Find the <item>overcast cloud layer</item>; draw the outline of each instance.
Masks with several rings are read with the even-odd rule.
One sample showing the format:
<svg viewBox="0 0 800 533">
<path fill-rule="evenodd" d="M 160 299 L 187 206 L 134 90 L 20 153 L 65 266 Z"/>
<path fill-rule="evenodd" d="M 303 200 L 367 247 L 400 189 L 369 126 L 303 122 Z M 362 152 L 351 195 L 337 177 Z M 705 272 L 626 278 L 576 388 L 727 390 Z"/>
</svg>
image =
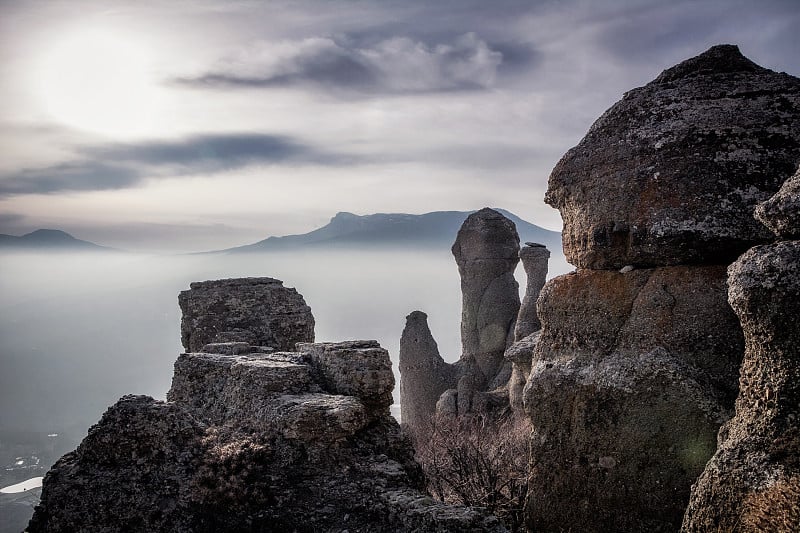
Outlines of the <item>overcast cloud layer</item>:
<svg viewBox="0 0 800 533">
<path fill-rule="evenodd" d="M 0 5 L 0 233 L 18 234 L 40 227 L 57 227 L 106 245 L 147 249 L 204 249 L 228 247 L 273 235 L 306 232 L 343 210 L 359 213 L 474 209 L 487 205 L 503 207 L 545 227 L 560 229 L 560 217 L 542 201 L 550 169 L 601 113 L 627 90 L 648 82 L 664 69 L 721 42 L 738 44 L 744 54 L 765 67 L 800 75 L 800 4 L 794 0 L 753 2 L 730 0 L 687 1 L 523 1 L 206 2 L 7 2 Z"/>
</svg>

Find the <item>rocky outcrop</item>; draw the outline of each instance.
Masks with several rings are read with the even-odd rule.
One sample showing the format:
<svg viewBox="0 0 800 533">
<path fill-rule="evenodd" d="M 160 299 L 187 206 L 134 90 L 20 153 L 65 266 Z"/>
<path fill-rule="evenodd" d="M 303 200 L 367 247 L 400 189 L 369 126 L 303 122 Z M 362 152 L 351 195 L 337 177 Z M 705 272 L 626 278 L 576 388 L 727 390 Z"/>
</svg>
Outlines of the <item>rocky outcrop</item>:
<svg viewBox="0 0 800 533">
<path fill-rule="evenodd" d="M 461 279 L 462 301 L 462 317 L 461 328 L 462 354 L 455 364 L 445 363 L 428 328 L 425 314 L 417 310 L 410 314 L 401 338 L 400 359 L 402 416 L 404 424 L 422 438 L 434 413 L 453 416 L 506 410 L 509 405 L 508 383 L 512 375 L 512 363 L 504 358 L 504 353 L 514 340 L 514 329 L 520 309 L 519 288 L 513 274 L 520 257 L 519 239 L 514 223 L 495 210 L 484 208 L 468 216 L 460 228 L 452 248 Z M 531 313 L 526 313 L 526 319 L 531 321 Z M 543 256 L 543 251 L 537 250 L 538 257 Z"/>
<path fill-rule="evenodd" d="M 178 302 L 183 314 L 181 322 L 181 338 L 184 348 L 190 352 L 200 352 L 206 344 L 241 341 L 253 346 L 267 346 L 279 351 L 293 350 L 296 342 L 314 342 L 314 318 L 303 298 L 294 288 L 285 288 L 280 280 L 269 278 L 241 278 L 190 283 L 190 290 L 180 292 Z"/>
<path fill-rule="evenodd" d="M 544 326 L 535 347 L 532 367 L 524 393 L 526 411 L 533 425 L 528 506 L 530 529 L 548 531 L 572 528 L 583 531 L 675 531 L 685 508 L 690 486 L 714 451 L 717 428 L 728 418 L 736 393 L 735 385 L 742 340 L 735 316 L 725 300 L 725 268 L 719 266 L 697 267 L 678 266 L 625 272 L 583 270 L 548 281 L 538 301 Z"/>
<path fill-rule="evenodd" d="M 439 398 L 445 391 L 456 387 L 458 376 L 458 367 L 445 362 L 439 354 L 438 347 L 428 327 L 426 313 L 415 311 L 406 317 L 406 325 L 401 335 L 399 357 L 399 370 L 401 375 L 400 392 L 403 423 L 412 428 L 422 429 L 429 425 L 432 417 L 436 411 L 436 405 Z"/>
<path fill-rule="evenodd" d="M 560 209 L 564 222 L 563 242 L 566 254 L 579 271 L 549 281 L 537 301 L 542 326 L 524 393 L 524 406 L 533 424 L 527 517 L 530 530 L 628 531 L 674 531 L 680 527 L 692 484 L 714 452 L 717 429 L 731 416 L 738 391 L 738 370 L 745 348 L 741 327 L 727 301 L 726 266 L 748 246 L 768 240 L 770 234 L 750 217 L 757 203 L 775 193 L 800 158 L 800 79 L 772 72 L 751 63 L 733 46 L 719 46 L 666 71 L 645 87 L 633 90 L 598 119 L 584 139 L 564 156 L 552 173 L 546 200 Z"/>
<path fill-rule="evenodd" d="M 800 79 L 763 68 L 742 56 L 736 46 L 721 45 L 667 70 L 648 85 L 630 91 L 595 122 L 583 140 L 563 157 L 552 172 L 545 201 L 560 210 L 564 223 L 562 237 L 566 258 L 580 268 L 619 269 L 626 265 L 651 266 L 695 263 L 727 264 L 751 246 L 770 240 L 770 233 L 752 218 L 754 206 L 773 195 L 795 168 L 800 156 Z"/>
<path fill-rule="evenodd" d="M 766 201 L 758 205 L 755 210 L 755 217 L 781 239 L 795 239 L 800 238 L 800 168 L 796 173 L 785 182 L 777 193 Z"/>
<path fill-rule="evenodd" d="M 519 250 L 519 255 L 526 274 L 527 281 L 525 294 L 522 301 L 516 323 L 514 335 L 514 340 L 519 341 L 537 331 L 542 327 L 536 311 L 536 303 L 540 292 L 546 281 L 550 252 L 544 245 L 528 242 Z"/>
<path fill-rule="evenodd" d="M 544 245 L 528 242 L 519 253 L 526 275 L 526 289 L 516 322 L 514 343 L 505 350 L 504 358 L 512 364 L 512 371 L 507 386 L 509 404 L 513 412 L 524 417 L 523 401 L 524 397 L 524 390 L 531 367 L 531 362 L 536 342 L 538 342 L 541 325 L 536 308 L 538 297 L 546 281 L 550 252 Z"/>
<path fill-rule="evenodd" d="M 514 326 L 520 306 L 519 288 L 513 274 L 519 259 L 519 239 L 514 223 L 493 209 L 485 208 L 468 216 L 459 231 L 452 249 L 461 277 L 462 305 L 461 337 L 462 343 L 462 360 L 467 360 L 474 365 L 474 379 L 484 385 L 489 383 L 499 372 L 504 362 L 503 354 L 513 337 Z"/>
<path fill-rule="evenodd" d="M 476 509 L 438 504 L 421 492 L 422 478 L 412 450 L 389 411 L 394 380 L 388 353 L 374 341 L 299 344 L 294 352 L 274 352 L 240 342 L 207 344 L 207 352 L 182 354 L 176 361 L 172 387 L 165 402 L 142 396 L 125 396 L 107 411 L 76 450 L 61 458 L 45 477 L 41 501 L 29 526 L 29 532 L 118 531 L 208 532 L 271 531 L 322 532 L 506 531 L 496 519 Z"/>
<path fill-rule="evenodd" d="M 797 531 L 800 519 L 800 331 L 795 322 L 800 310 L 800 239 L 753 247 L 728 268 L 729 301 L 741 321 L 745 336 L 746 350 L 740 377 L 740 393 L 736 403 L 736 414 L 720 431 L 718 449 L 694 487 L 683 525 L 683 531 L 696 532 L 714 530 L 744 532 L 768 531 L 787 532 Z M 781 238 L 797 236 L 797 206 L 800 201 L 796 173 L 775 196 L 757 208 L 756 215 Z"/>
</svg>

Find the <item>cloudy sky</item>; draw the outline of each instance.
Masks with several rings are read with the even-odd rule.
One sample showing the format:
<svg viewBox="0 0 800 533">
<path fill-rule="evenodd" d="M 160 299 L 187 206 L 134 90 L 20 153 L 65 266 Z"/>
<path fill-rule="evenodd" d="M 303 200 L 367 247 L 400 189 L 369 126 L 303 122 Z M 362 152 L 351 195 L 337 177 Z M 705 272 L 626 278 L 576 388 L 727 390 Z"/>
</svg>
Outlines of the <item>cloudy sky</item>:
<svg viewBox="0 0 800 533">
<path fill-rule="evenodd" d="M 560 216 L 542 201 L 549 172 L 560 156 L 581 138 L 593 121 L 628 89 L 645 84 L 664 69 L 717 43 L 737 43 L 744 54 L 765 67 L 800 75 L 800 3 L 796 1 L 681 0 L 557 1 L 227 1 L 7 1 L 0 2 L 0 233 L 20 234 L 41 227 L 59 228 L 102 244 L 135 250 L 189 251 L 234 246 L 274 235 L 306 232 L 327 222 L 337 211 L 421 213 L 436 210 L 469 210 L 488 205 L 506 208 L 541 226 L 560 230 Z"/>
</svg>

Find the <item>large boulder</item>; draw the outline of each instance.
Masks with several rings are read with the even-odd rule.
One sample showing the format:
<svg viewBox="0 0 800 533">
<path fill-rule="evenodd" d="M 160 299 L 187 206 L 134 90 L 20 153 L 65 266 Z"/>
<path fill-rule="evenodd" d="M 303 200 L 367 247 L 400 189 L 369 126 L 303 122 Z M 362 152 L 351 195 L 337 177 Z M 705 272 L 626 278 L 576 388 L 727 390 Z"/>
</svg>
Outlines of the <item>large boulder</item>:
<svg viewBox="0 0 800 533">
<path fill-rule="evenodd" d="M 519 238 L 514 223 L 496 211 L 485 208 L 469 215 L 461 227 L 452 249 L 461 276 L 462 306 L 461 337 L 462 341 L 462 360 L 470 360 L 479 375 L 473 377 L 479 384 L 485 386 L 497 375 L 504 363 L 503 353 L 513 339 L 514 326 L 520 307 L 519 288 L 513 274 L 519 260 Z"/>
<path fill-rule="evenodd" d="M 800 524 L 800 328 L 796 327 L 800 309 L 800 240 L 753 247 L 728 268 L 729 301 L 741 321 L 745 336 L 746 348 L 740 379 L 740 393 L 736 403 L 736 414 L 720 431 L 718 449 L 694 487 L 683 525 L 683 531 L 696 532 L 713 530 L 751 532 L 795 532 Z M 798 200 L 795 175 L 791 182 L 756 212 L 779 236 L 794 234 Z"/>
<path fill-rule="evenodd" d="M 585 137 L 561 159 L 552 172 L 545 201 L 560 210 L 564 223 L 562 237 L 565 255 L 570 262 L 581 268 L 618 269 L 627 265 L 654 266 L 695 263 L 726 264 L 753 245 L 769 241 L 770 233 L 751 216 L 756 205 L 774 194 L 793 172 L 800 157 L 800 78 L 762 68 L 741 55 L 737 47 L 723 44 L 669 69 L 645 86 L 630 91 L 595 122 Z"/>
<path fill-rule="evenodd" d="M 190 283 L 190 290 L 180 292 L 178 300 L 182 312 L 181 337 L 184 348 L 189 352 L 200 352 L 207 343 L 244 342 L 253 346 L 267 346 L 279 351 L 292 351 L 297 342 L 314 342 L 314 319 L 310 308 L 299 293 L 293 288 L 285 288 L 282 281 L 271 278 L 239 278 Z"/>
<path fill-rule="evenodd" d="M 742 334 L 736 317 L 726 301 L 725 266 L 678 266 L 620 272 L 583 270 L 550 280 L 542 290 L 537 307 L 544 327 L 535 343 L 531 370 L 524 392 L 524 406 L 533 426 L 530 453 L 529 492 L 525 510 L 530 530 L 630 531 L 674 531 L 679 527 L 691 485 L 714 452 L 717 428 L 730 417 L 737 391 L 737 372 L 743 350 Z"/>
</svg>

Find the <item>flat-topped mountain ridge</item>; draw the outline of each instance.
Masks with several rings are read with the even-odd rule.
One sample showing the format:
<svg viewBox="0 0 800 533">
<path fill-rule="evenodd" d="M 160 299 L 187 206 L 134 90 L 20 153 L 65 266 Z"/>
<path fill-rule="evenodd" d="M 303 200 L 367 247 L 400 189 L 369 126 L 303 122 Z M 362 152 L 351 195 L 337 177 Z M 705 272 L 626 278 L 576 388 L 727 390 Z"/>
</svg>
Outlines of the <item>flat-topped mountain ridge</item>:
<svg viewBox="0 0 800 533">
<path fill-rule="evenodd" d="M 252 244 L 218 251 L 218 253 L 235 253 L 258 252 L 304 248 L 347 247 L 366 247 L 375 248 L 404 246 L 433 248 L 443 246 L 446 250 L 452 243 L 452 237 L 472 211 L 438 211 L 423 214 L 383 213 L 360 215 L 347 212 L 338 212 L 328 224 L 310 232 L 303 234 L 278 237 L 274 236 Z M 542 228 L 524 220 L 510 212 L 497 209 L 515 223 L 521 240 L 539 242 L 553 249 L 560 249 L 561 245 L 560 233 Z"/>
</svg>

